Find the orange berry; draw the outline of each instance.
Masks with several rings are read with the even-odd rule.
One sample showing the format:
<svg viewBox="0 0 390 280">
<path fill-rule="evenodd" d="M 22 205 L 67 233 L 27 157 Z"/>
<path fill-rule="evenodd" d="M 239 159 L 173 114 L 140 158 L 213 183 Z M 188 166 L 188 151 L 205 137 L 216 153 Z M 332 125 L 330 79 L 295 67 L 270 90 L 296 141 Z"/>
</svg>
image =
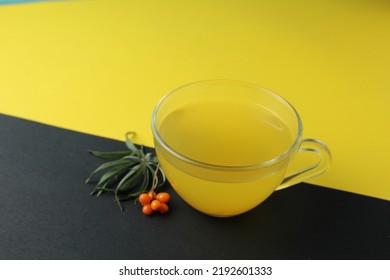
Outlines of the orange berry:
<svg viewBox="0 0 390 280">
<path fill-rule="evenodd" d="M 148 194 L 144 193 L 139 195 L 139 200 L 140 204 L 144 206 L 148 204 L 150 204 L 151 200 L 152 200 Z"/>
<path fill-rule="evenodd" d="M 169 202 L 170 198 L 170 197 L 169 193 L 163 192 L 161 192 L 157 194 L 156 199 L 163 203 L 165 203 Z"/>
<path fill-rule="evenodd" d="M 151 200 L 155 199 L 156 197 L 156 193 L 154 191 L 150 191 L 147 193 Z"/>
<path fill-rule="evenodd" d="M 167 204 L 165 203 L 160 203 L 160 207 L 158 211 L 163 214 L 167 213 L 169 210 L 169 208 Z"/>
<path fill-rule="evenodd" d="M 151 205 L 151 207 L 154 211 L 158 211 L 161 205 L 161 202 L 157 200 L 153 200 L 150 205 Z"/>
<path fill-rule="evenodd" d="M 148 205 L 144 205 L 142 209 L 143 214 L 147 215 L 151 215 L 153 211 L 152 206 L 151 208 L 151 204 L 146 204 Z"/>
</svg>

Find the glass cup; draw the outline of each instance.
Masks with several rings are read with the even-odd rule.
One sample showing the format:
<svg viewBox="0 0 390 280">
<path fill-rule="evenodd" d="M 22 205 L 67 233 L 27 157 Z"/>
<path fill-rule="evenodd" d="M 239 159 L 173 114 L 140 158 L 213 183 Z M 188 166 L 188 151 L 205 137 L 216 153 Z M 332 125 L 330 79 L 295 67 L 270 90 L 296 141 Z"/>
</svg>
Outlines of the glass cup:
<svg viewBox="0 0 390 280">
<path fill-rule="evenodd" d="M 285 188 L 321 174 L 328 169 L 331 161 L 330 151 L 324 143 L 314 139 L 302 138 L 302 123 L 299 115 L 292 105 L 275 93 L 256 85 L 244 82 L 224 80 L 210 80 L 188 84 L 173 90 L 161 99 L 153 112 L 152 125 L 156 152 L 161 166 L 174 189 L 189 205 L 206 214 L 219 217 L 228 217 L 243 213 L 255 207 L 277 190 Z M 301 154 L 311 161 L 302 168 L 291 172 L 292 163 L 297 154 Z M 311 156 L 306 155 L 315 155 L 314 164 Z"/>
</svg>

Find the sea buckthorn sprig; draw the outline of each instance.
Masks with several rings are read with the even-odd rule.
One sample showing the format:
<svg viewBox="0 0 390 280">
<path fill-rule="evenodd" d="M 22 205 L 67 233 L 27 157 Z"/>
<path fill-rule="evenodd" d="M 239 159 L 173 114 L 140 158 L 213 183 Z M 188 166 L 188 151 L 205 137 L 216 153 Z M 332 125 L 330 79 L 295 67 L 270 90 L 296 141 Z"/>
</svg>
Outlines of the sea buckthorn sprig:
<svg viewBox="0 0 390 280">
<path fill-rule="evenodd" d="M 149 192 L 140 194 L 138 199 L 140 203 L 142 206 L 142 210 L 143 214 L 150 216 L 153 212 L 158 212 L 162 214 L 168 213 L 169 209 L 169 208 L 167 204 L 169 202 L 170 198 L 170 197 L 169 193 L 165 192 L 161 192 L 156 194 L 153 190 Z"/>
<path fill-rule="evenodd" d="M 122 212 L 123 210 L 121 201 L 138 198 L 143 193 L 160 189 L 166 183 L 166 177 L 158 162 L 157 156 L 152 152 L 145 153 L 143 147 L 137 148 L 129 138 L 135 134 L 133 131 L 126 134 L 126 139 L 125 143 L 129 151 L 100 152 L 96 151 L 89 151 L 93 156 L 112 160 L 101 165 L 95 170 L 91 174 L 86 181 L 88 184 L 98 173 L 103 173 L 100 178 L 91 194 L 98 197 L 105 192 L 114 194 L 115 200 Z"/>
</svg>

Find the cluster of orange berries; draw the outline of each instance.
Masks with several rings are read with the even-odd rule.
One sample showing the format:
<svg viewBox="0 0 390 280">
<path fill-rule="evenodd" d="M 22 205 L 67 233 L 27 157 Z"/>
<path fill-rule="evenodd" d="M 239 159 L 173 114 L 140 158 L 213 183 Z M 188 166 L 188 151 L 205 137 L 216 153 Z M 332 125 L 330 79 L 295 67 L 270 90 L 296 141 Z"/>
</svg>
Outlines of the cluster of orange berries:
<svg viewBox="0 0 390 280">
<path fill-rule="evenodd" d="M 157 194 L 153 191 L 149 191 L 151 192 L 140 194 L 138 199 L 141 205 L 143 206 L 142 209 L 143 214 L 147 215 L 151 215 L 154 212 L 159 212 L 163 214 L 167 213 L 169 210 L 169 208 L 167 204 L 168 203 L 170 199 L 170 195 L 169 194 L 165 192 L 161 192 Z"/>
</svg>

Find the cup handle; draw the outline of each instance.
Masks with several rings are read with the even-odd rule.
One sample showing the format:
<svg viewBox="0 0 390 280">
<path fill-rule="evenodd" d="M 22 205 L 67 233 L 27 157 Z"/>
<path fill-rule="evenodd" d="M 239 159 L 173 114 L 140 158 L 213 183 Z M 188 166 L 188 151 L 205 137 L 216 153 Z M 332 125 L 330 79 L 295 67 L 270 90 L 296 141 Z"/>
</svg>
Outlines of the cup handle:
<svg viewBox="0 0 390 280">
<path fill-rule="evenodd" d="M 280 185 L 275 190 L 280 190 L 286 188 L 322 174 L 329 168 L 332 159 L 330 150 L 324 143 L 320 141 L 315 139 L 306 138 L 302 139 L 300 147 L 298 153 L 306 152 L 310 152 L 318 154 L 319 158 L 318 162 L 311 165 L 295 172 L 286 176 Z"/>
</svg>

